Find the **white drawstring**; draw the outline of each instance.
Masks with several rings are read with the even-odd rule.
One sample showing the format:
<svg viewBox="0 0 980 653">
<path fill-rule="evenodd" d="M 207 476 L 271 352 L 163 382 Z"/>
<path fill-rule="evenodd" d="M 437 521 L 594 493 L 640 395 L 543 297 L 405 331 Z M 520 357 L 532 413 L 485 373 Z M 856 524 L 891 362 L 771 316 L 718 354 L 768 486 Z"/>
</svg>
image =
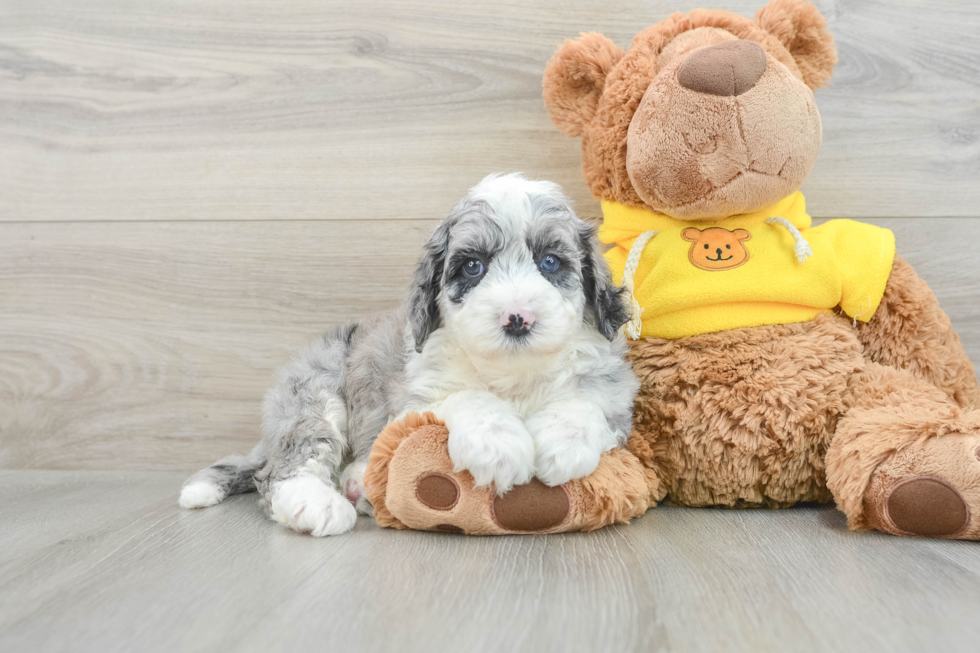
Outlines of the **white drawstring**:
<svg viewBox="0 0 980 653">
<path fill-rule="evenodd" d="M 797 259 L 801 263 L 805 263 L 808 257 L 814 255 L 808 242 L 791 222 L 781 217 L 775 216 L 767 219 L 765 224 L 777 224 L 787 229 L 794 239 L 794 253 Z"/>
<path fill-rule="evenodd" d="M 630 248 L 623 275 L 621 286 L 629 296 L 629 309 L 630 319 L 625 327 L 626 333 L 630 339 L 635 340 L 639 339 L 642 326 L 641 318 L 643 310 L 634 296 L 634 278 L 643 249 L 653 237 L 657 235 L 658 231 L 648 231 L 641 234 Z"/>
</svg>

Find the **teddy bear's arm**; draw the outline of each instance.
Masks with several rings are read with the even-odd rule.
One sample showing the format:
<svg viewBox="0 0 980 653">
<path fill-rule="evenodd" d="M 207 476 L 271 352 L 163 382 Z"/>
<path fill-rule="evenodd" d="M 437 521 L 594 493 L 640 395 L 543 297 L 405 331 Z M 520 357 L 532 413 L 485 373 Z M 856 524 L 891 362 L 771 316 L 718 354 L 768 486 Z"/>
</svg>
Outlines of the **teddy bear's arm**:
<svg viewBox="0 0 980 653">
<path fill-rule="evenodd" d="M 866 358 L 881 364 L 904 369 L 940 388 L 961 407 L 980 407 L 980 387 L 975 372 L 951 323 L 932 291 L 905 260 L 896 254 L 882 300 L 872 319 L 866 323 L 858 321 L 856 325 L 858 336 L 864 347 Z"/>
</svg>

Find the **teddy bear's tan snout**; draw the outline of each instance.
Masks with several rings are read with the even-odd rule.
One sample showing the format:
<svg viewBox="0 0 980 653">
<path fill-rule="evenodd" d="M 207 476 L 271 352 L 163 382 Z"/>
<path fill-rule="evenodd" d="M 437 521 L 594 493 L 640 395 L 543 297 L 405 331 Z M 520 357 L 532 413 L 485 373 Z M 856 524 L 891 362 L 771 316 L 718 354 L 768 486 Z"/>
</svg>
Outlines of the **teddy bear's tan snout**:
<svg viewBox="0 0 980 653">
<path fill-rule="evenodd" d="M 665 49 L 661 62 L 628 126 L 626 145 L 626 172 L 637 195 L 652 209 L 682 220 L 715 220 L 763 208 L 797 191 L 814 163 L 821 140 L 820 119 L 810 89 L 784 65 L 753 40 L 738 39 L 727 33 L 690 31 L 677 39 L 676 47 Z"/>
<path fill-rule="evenodd" d="M 744 40 L 733 40 L 697 50 L 687 58 L 678 70 L 677 79 L 681 86 L 699 93 L 718 96 L 738 96 L 752 89 L 761 78 L 767 67 L 767 59 L 764 50 L 756 43 Z"/>
</svg>

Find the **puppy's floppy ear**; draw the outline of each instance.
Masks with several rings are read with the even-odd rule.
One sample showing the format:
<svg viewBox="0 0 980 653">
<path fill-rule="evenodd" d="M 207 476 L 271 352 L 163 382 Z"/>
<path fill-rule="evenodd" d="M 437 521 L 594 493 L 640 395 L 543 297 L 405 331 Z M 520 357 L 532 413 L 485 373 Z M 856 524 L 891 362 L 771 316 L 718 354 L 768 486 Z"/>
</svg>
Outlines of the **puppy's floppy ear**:
<svg viewBox="0 0 980 653">
<path fill-rule="evenodd" d="M 755 14 L 755 22 L 778 39 L 793 57 L 802 74 L 804 82 L 813 90 L 827 85 L 837 62 L 837 51 L 833 37 L 827 28 L 826 20 L 814 5 L 804 0 L 773 0 Z"/>
<path fill-rule="evenodd" d="M 602 34 L 592 32 L 581 34 L 577 40 L 566 40 L 546 66 L 543 81 L 543 94 L 546 107 L 553 122 L 565 135 L 576 137 L 584 135 L 586 127 L 593 117 L 605 84 L 606 76 L 625 54 L 623 50 Z"/>
<path fill-rule="evenodd" d="M 621 326 L 629 320 L 629 313 L 623 297 L 623 289 L 613 285 L 608 266 L 600 251 L 595 229 L 584 224 L 579 233 L 580 246 L 583 253 L 582 265 L 583 287 L 585 296 L 587 313 L 591 313 L 599 331 L 610 341 L 615 339 Z"/>
<path fill-rule="evenodd" d="M 438 296 L 441 289 L 446 255 L 448 248 L 451 223 L 456 222 L 451 216 L 439 226 L 427 242 L 417 265 L 413 284 L 409 292 L 408 305 L 409 320 L 414 337 L 416 351 L 420 353 L 430 334 L 440 326 L 441 318 L 438 305 Z"/>
</svg>

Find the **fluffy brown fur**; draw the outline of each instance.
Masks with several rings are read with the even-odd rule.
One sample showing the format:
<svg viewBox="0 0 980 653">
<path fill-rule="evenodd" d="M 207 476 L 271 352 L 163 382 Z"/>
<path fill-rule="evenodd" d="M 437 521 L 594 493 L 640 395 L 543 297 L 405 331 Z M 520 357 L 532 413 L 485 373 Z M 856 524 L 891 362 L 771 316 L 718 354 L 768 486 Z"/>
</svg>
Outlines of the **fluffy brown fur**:
<svg viewBox="0 0 980 653">
<path fill-rule="evenodd" d="M 778 39 L 789 52 L 797 65 L 803 80 L 810 88 L 814 89 L 826 86 L 837 63 L 837 52 L 832 35 L 827 30 L 826 21 L 814 5 L 796 0 L 774 0 L 756 13 L 755 21 L 758 25 Z"/>
<path fill-rule="evenodd" d="M 916 376 L 941 389 L 959 406 L 965 408 L 980 407 L 980 390 L 973 364 L 964 356 L 961 342 L 930 288 L 900 256 L 896 256 L 886 291 L 873 320 L 856 324 L 857 334 L 869 359 L 884 365 L 907 369 Z"/>
<path fill-rule="evenodd" d="M 965 539 L 980 539 L 980 411 L 980 384 L 957 336 L 930 289 L 904 260 L 896 256 L 882 301 L 869 323 L 856 323 L 844 316 L 821 316 L 808 323 L 739 329 L 672 340 L 644 339 L 634 343 L 629 354 L 642 384 L 628 448 L 645 467 L 651 500 L 698 506 L 787 506 L 800 501 L 836 501 L 852 528 Z M 581 66 L 575 58 L 616 47 L 591 33 L 586 48 L 571 40 L 561 47 L 545 72 L 546 104 L 559 126 L 573 124 L 582 141 L 584 176 L 596 197 L 630 205 L 642 205 L 678 218 L 721 221 L 737 213 L 762 207 L 798 189 L 815 157 L 820 123 L 810 90 L 827 84 L 837 59 L 832 37 L 816 7 L 801 0 L 773 0 L 750 20 L 727 12 L 702 10 L 674 15 L 640 33 L 623 57 L 602 59 L 587 95 L 567 73 Z M 720 46 L 737 38 L 757 43 L 767 55 L 765 72 L 748 91 L 719 96 L 681 83 L 678 70 L 697 51 L 758 53 L 752 46 Z"/>
<path fill-rule="evenodd" d="M 876 469 L 890 458 L 920 441 L 960 432 L 963 428 L 962 411 L 950 401 L 941 390 L 923 381 L 907 370 L 868 363 L 865 370 L 854 381 L 852 391 L 853 406 L 841 420 L 834 436 L 833 444 L 827 456 L 828 484 L 840 509 L 847 515 L 852 528 L 865 529 L 869 526 L 864 510 L 865 492 Z M 976 474 L 980 480 L 980 464 Z M 980 423 L 974 414 L 971 419 Z"/>
<path fill-rule="evenodd" d="M 642 339 L 631 347 L 631 360 L 643 387 L 636 403 L 634 431 L 641 434 L 654 455 L 637 455 L 653 469 L 675 504 L 698 506 L 717 505 L 781 506 L 801 501 L 826 501 L 832 497 L 826 486 L 824 460 L 840 416 L 848 409 L 848 386 L 864 364 L 860 344 L 846 320 L 823 316 L 809 323 L 741 329 L 674 340 Z"/>
<path fill-rule="evenodd" d="M 582 33 L 578 40 L 568 40 L 550 64 L 550 74 L 544 78 L 543 93 L 547 103 L 552 109 L 551 116 L 564 135 L 575 137 L 583 136 L 585 127 L 592 119 L 600 96 L 604 88 L 606 75 L 624 55 L 624 51 L 599 33 Z"/>
</svg>

